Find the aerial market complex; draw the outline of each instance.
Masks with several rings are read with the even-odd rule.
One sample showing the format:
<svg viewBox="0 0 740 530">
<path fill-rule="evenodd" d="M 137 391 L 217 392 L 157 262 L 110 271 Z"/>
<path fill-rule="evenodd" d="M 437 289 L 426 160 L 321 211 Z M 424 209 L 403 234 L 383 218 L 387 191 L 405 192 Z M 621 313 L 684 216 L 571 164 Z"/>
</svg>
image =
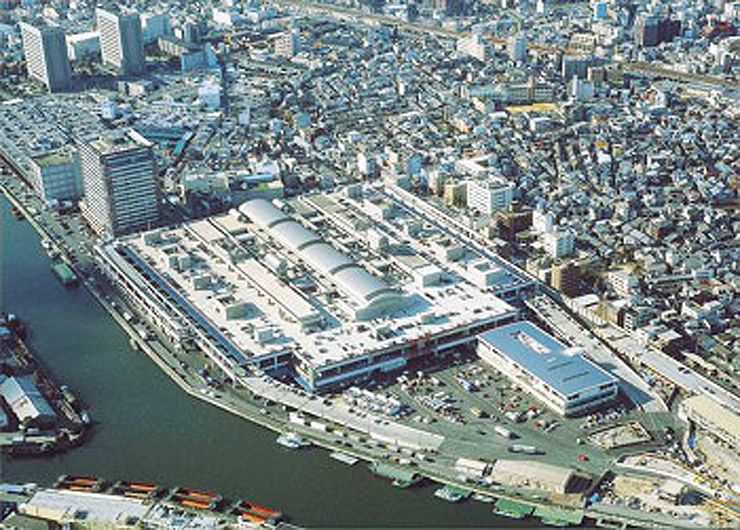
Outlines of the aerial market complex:
<svg viewBox="0 0 740 530">
<path fill-rule="evenodd" d="M 184 393 L 280 434 L 276 443 L 293 450 L 314 446 L 329 450 L 334 465 L 362 463 L 400 489 L 434 481 L 439 502 L 489 502 L 492 527 L 504 518 L 538 518 L 543 524 L 665 528 L 736 527 L 740 520 L 740 3 L 727 0 L 595 0 L 564 2 L 557 0 L 223 0 L 123 2 L 0 0 L 0 186 L 14 213 L 36 229 L 57 277 L 67 288 L 82 284 L 130 337 L 130 347 L 149 357 Z M 186 488 L 65 475 L 52 487 L 0 485 L 4 524 L 17 529 L 40 522 L 84 528 L 169 528 L 182 518 L 186 527 L 290 528 L 275 510 Z M 68 389 L 31 363 L 15 316 L 1 314 L 0 443 L 5 454 L 75 450 L 90 419 Z"/>
</svg>

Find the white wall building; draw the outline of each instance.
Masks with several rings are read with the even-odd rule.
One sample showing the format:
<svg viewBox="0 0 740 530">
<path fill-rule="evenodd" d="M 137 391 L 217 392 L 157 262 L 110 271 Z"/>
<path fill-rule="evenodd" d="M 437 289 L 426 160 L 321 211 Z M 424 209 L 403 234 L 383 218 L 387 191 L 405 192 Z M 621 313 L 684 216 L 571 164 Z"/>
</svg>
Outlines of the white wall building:
<svg viewBox="0 0 740 530">
<path fill-rule="evenodd" d="M 462 55 L 468 55 L 485 62 L 488 56 L 486 43 L 481 35 L 477 34 L 473 34 L 468 37 L 465 37 L 458 39 L 456 44 L 457 52 Z"/>
<path fill-rule="evenodd" d="M 618 391 L 617 380 L 601 368 L 578 353 L 568 349 L 554 338 L 529 322 L 517 322 L 485 332 L 478 337 L 478 355 L 560 415 L 574 416 L 609 402 L 616 398 Z"/>
<path fill-rule="evenodd" d="M 115 69 L 120 75 L 129 76 L 136 76 L 145 73 L 146 69 L 141 22 L 139 15 L 135 12 L 115 12 L 97 8 L 96 12 L 98 29 L 100 35 L 102 63 Z"/>
<path fill-rule="evenodd" d="M 502 211 L 507 209 L 513 200 L 513 185 L 501 179 L 493 179 L 489 180 L 472 180 L 467 182 L 467 208 L 477 211 L 486 215 L 490 215 L 498 211 Z"/>
<path fill-rule="evenodd" d="M 27 71 L 30 77 L 42 83 L 53 93 L 70 89 L 72 79 L 72 74 L 67 52 L 64 31 L 59 27 L 36 27 L 21 21 L 20 26 Z"/>
<path fill-rule="evenodd" d="M 549 256 L 553 258 L 560 258 L 568 256 L 573 253 L 575 246 L 575 236 L 573 232 L 568 229 L 559 228 L 555 228 L 543 234 L 542 238 L 544 247 Z"/>
<path fill-rule="evenodd" d="M 274 41 L 274 53 L 279 56 L 289 58 L 293 57 L 300 52 L 300 37 L 297 30 L 288 30 L 277 37 Z"/>
<path fill-rule="evenodd" d="M 299 200 L 313 213 L 310 224 L 302 215 L 293 217 L 265 199 L 251 200 L 229 213 L 177 227 L 150 231 L 99 246 L 97 250 L 103 268 L 152 322 L 182 347 L 196 343 L 216 364 L 237 380 L 247 364 L 267 371 L 291 366 L 299 382 L 312 389 L 323 389 L 399 369 L 416 357 L 441 355 L 464 344 L 475 343 L 477 333 L 514 321 L 520 312 L 494 294 L 490 288 L 480 288 L 431 263 L 432 249 L 413 244 L 401 255 L 384 254 L 395 266 L 384 275 L 374 264 L 381 253 L 389 253 L 388 240 L 394 237 L 387 225 L 401 226 L 420 222 L 415 214 L 404 212 L 383 222 L 375 222 L 365 213 L 363 192 L 346 194 L 344 190 L 336 195 L 305 195 Z M 350 256 L 345 249 L 350 245 L 363 250 Z M 249 247 L 259 249 L 259 254 L 252 254 Z"/>
</svg>

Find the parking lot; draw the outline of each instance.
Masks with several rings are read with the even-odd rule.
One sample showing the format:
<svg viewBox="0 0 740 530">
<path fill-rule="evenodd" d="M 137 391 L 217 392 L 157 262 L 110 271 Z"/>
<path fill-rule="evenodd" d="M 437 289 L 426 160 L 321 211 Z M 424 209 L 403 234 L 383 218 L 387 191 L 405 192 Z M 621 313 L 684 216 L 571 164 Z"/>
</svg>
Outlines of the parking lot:
<svg viewBox="0 0 740 530">
<path fill-rule="evenodd" d="M 526 457 L 597 472 L 609 466 L 609 462 L 622 451 L 607 451 L 590 444 L 587 437 L 590 433 L 611 426 L 638 420 L 637 413 L 628 409 L 625 403 L 619 402 L 581 418 L 562 418 L 469 351 L 437 365 L 429 364 L 411 367 L 400 375 L 370 381 L 369 388 L 385 402 L 399 403 L 398 413 L 387 417 L 411 426 L 439 434 L 445 437 L 443 447 L 460 456 L 485 459 Z M 664 417 L 644 420 L 645 427 L 659 438 Z M 512 452 L 511 447 L 527 447 L 526 451 Z M 651 414 L 639 413 L 639 419 L 643 420 Z M 337 399 L 348 399 L 346 393 Z"/>
</svg>

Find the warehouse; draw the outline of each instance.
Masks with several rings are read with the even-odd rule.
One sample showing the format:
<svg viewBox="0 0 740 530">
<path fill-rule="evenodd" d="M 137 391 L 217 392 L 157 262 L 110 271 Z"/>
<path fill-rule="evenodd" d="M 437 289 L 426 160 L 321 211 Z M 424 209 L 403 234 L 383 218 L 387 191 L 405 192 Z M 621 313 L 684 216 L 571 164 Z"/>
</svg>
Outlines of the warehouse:
<svg viewBox="0 0 740 530">
<path fill-rule="evenodd" d="M 529 322 L 519 322 L 488 331 L 479 336 L 478 353 L 480 357 L 502 372 L 514 382 L 558 413 L 564 416 L 575 416 L 613 400 L 617 396 L 618 388 L 616 379 L 588 359 L 584 358 L 580 352 L 568 349 L 554 338 Z"/>
<path fill-rule="evenodd" d="M 56 415 L 46 400 L 41 394 L 36 386 L 29 377 L 11 377 L 4 380 L 0 386 L 0 393 L 16 417 L 18 421 L 36 427 L 44 427 L 52 425 L 56 419 Z"/>
<path fill-rule="evenodd" d="M 576 473 L 571 469 L 533 461 L 517 460 L 497 460 L 493 466 L 491 476 L 496 482 L 516 487 L 521 487 L 561 494 L 582 492 L 589 483 L 589 478 Z"/>
<path fill-rule="evenodd" d="M 182 348 L 199 347 L 234 380 L 244 376 L 247 365 L 264 371 L 287 370 L 305 387 L 315 390 L 334 387 L 402 368 L 409 360 L 426 355 L 437 355 L 474 341 L 479 332 L 517 320 L 519 311 L 490 292 L 488 286 L 480 287 L 458 273 L 462 265 L 437 261 L 430 249 L 398 238 L 409 226 L 422 225 L 413 218 L 397 215 L 391 220 L 366 216 L 360 199 L 354 204 L 345 197 L 310 196 L 292 201 L 284 211 L 265 199 L 254 199 L 224 215 L 128 237 L 99 246 L 96 251 L 102 267 L 146 318 Z M 367 231 L 373 230 L 386 244 L 371 248 Z M 468 259 L 477 262 L 482 258 L 469 251 Z"/>
</svg>

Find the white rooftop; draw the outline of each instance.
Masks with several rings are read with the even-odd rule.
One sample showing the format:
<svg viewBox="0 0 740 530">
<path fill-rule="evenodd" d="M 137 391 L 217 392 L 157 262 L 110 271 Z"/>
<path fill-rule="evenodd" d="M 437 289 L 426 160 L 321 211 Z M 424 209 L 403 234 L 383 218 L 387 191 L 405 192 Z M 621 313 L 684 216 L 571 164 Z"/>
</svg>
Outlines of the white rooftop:
<svg viewBox="0 0 740 530">
<path fill-rule="evenodd" d="M 31 515 L 35 513 L 56 514 L 60 521 L 76 520 L 82 522 L 117 523 L 122 525 L 132 518 L 141 519 L 150 508 L 143 501 L 126 497 L 94 493 L 62 490 L 44 489 L 36 492 L 31 499 L 22 505 L 20 509 L 21 513 Z"/>
</svg>

